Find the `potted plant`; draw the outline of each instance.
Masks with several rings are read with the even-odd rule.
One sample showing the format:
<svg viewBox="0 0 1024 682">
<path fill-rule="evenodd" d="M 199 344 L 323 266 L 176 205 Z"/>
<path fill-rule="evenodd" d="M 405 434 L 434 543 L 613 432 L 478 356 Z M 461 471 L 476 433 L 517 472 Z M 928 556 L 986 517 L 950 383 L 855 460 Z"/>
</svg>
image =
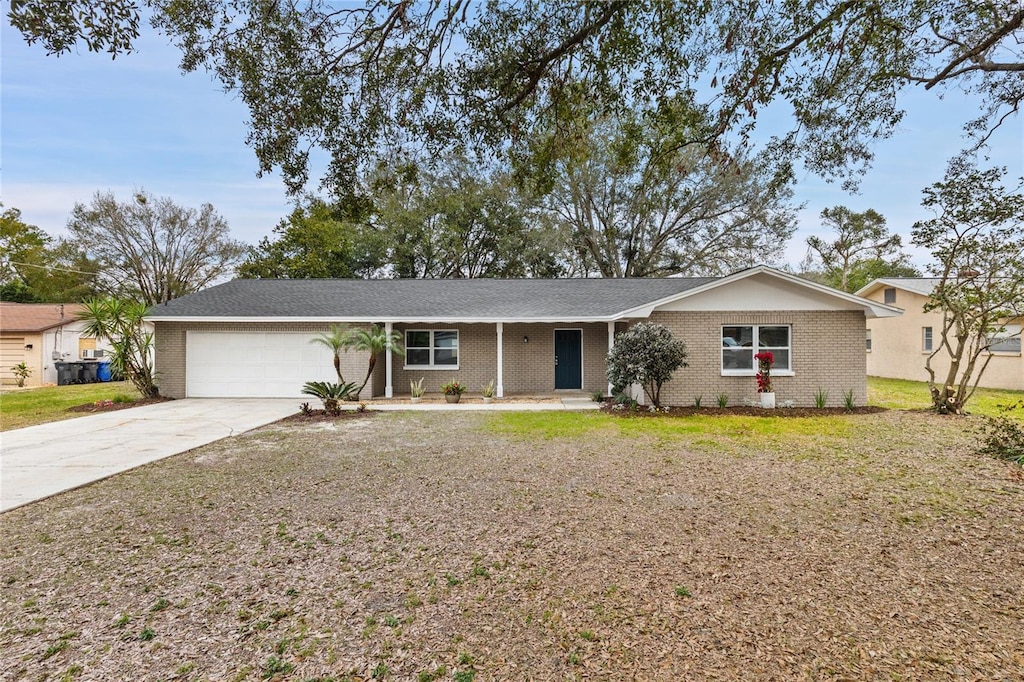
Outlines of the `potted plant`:
<svg viewBox="0 0 1024 682">
<path fill-rule="evenodd" d="M 424 378 L 422 376 L 421 379 L 417 381 L 410 381 L 410 389 L 411 395 L 410 402 L 414 404 L 419 403 L 425 391 L 423 385 Z"/>
<path fill-rule="evenodd" d="M 756 375 L 757 389 L 759 395 L 762 408 L 775 409 L 775 394 L 772 385 L 770 371 L 774 363 L 774 355 L 769 351 L 764 351 L 753 356 L 758 363 L 758 370 Z"/>
<path fill-rule="evenodd" d="M 461 396 L 465 391 L 466 387 L 454 379 L 442 385 L 442 391 L 445 396 L 446 402 L 451 403 L 459 403 Z"/>
<path fill-rule="evenodd" d="M 491 403 L 493 399 L 495 394 L 495 389 L 494 382 L 493 380 L 481 388 L 482 392 L 483 402 L 486 404 Z"/>
</svg>

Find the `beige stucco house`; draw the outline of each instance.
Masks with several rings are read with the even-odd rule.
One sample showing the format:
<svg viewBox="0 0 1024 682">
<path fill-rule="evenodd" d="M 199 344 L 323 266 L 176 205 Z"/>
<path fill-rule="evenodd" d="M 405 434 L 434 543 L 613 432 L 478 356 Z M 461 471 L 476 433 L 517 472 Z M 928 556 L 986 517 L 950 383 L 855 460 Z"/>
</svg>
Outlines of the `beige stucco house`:
<svg viewBox="0 0 1024 682">
<path fill-rule="evenodd" d="M 17 383 L 11 367 L 24 361 L 32 371 L 25 383 L 26 387 L 57 383 L 56 362 L 92 359 L 102 353 L 109 353 L 110 347 L 106 340 L 93 338 L 84 334 L 85 324 L 77 319 L 83 308 L 80 304 L 29 304 L 9 302 L 0 302 L 0 380 L 4 385 Z"/>
<path fill-rule="evenodd" d="M 828 389 L 833 403 L 839 405 L 843 391 L 853 390 L 857 403 L 866 402 L 866 372 L 863 346 L 866 319 L 900 314 L 896 308 L 848 294 L 761 265 L 720 278 L 509 280 L 235 280 L 152 308 L 148 318 L 155 327 L 156 364 L 162 394 L 173 397 L 269 396 L 298 398 L 304 381 L 335 379 L 330 352 L 309 340 L 337 323 L 363 327 L 375 324 L 402 335 L 406 356 L 384 353 L 361 398 L 408 395 L 410 382 L 422 378 L 427 392 L 437 392 L 447 380 L 456 379 L 474 390 L 494 380 L 498 396 L 559 391 L 608 391 L 604 359 L 617 333 L 642 319 L 666 325 L 689 346 L 689 367 L 681 369 L 662 390 L 665 404 L 691 405 L 699 395 L 710 405 L 718 394 L 727 394 L 734 405 L 756 397 L 754 353 L 770 348 L 776 357 L 775 386 L 778 400 L 811 406 L 816 389 Z M 366 354 L 348 353 L 342 356 L 345 380 L 361 380 L 368 365 Z"/>
<path fill-rule="evenodd" d="M 924 307 L 939 280 L 931 278 L 884 278 L 873 281 L 857 292 L 859 296 L 888 305 L 896 306 L 904 311 L 900 316 L 868 319 L 866 349 L 868 375 L 922 381 L 929 379 L 924 363 L 933 350 L 939 347 L 943 316 L 940 310 L 924 311 Z M 1006 326 L 992 334 L 989 363 L 978 385 L 985 387 L 1016 390 L 1024 390 L 1024 358 L 1021 351 L 1021 332 L 1024 319 L 1004 320 Z M 948 363 L 941 352 L 933 361 L 937 379 L 944 378 L 948 368 Z"/>
</svg>

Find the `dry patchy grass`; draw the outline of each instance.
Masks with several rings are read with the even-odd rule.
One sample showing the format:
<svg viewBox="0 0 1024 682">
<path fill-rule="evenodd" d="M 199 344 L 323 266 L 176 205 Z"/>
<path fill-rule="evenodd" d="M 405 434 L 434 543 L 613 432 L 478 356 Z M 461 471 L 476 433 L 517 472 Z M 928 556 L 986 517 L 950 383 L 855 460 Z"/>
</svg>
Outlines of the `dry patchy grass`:
<svg viewBox="0 0 1024 682">
<path fill-rule="evenodd" d="M 202 448 L 0 516 L 0 679 L 322 679 L 349 680 L 780 679 L 837 680 L 1019 679 L 1024 676 L 1024 533 L 1024 488 L 1010 465 L 975 456 L 964 422 L 923 414 L 893 413 L 805 419 L 754 418 L 619 419 L 599 414 L 394 413 L 330 424 L 280 424 Z"/>
</svg>

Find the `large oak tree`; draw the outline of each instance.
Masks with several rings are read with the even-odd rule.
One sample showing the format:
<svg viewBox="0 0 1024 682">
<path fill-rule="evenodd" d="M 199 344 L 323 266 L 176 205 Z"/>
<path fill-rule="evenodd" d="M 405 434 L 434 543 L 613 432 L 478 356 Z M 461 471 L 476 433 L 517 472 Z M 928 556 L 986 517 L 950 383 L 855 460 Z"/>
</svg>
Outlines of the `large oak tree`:
<svg viewBox="0 0 1024 682">
<path fill-rule="evenodd" d="M 977 99 L 979 116 L 965 124 L 981 143 L 995 126 L 1018 110 L 1024 94 L 1020 50 L 1024 9 L 1017 0 L 708 0 L 651 0 L 592 2 L 429 0 L 422 2 L 369 0 L 362 6 L 316 0 L 147 0 L 141 1 L 19 0 L 10 4 L 9 18 L 30 42 L 39 41 L 52 53 L 63 54 L 82 42 L 90 49 L 117 55 L 131 49 L 143 14 L 182 50 L 182 70 L 207 69 L 248 106 L 251 114 L 250 142 L 264 171 L 279 168 L 293 191 L 299 191 L 308 179 L 310 150 L 320 147 L 330 153 L 329 183 L 352 187 L 368 159 L 388 144 L 418 141 L 436 147 L 476 144 L 505 151 L 545 171 L 584 124 L 575 105 L 585 100 L 603 114 L 638 108 L 685 117 L 700 111 L 700 126 L 686 125 L 688 143 L 713 146 L 749 134 L 768 104 L 784 102 L 793 122 L 769 146 L 783 167 L 799 157 L 814 173 L 851 179 L 871 161 L 871 141 L 893 134 L 902 116 L 897 97 L 909 88 L 959 88 Z M 562 130 L 542 149 L 533 144 L 537 131 Z"/>
</svg>

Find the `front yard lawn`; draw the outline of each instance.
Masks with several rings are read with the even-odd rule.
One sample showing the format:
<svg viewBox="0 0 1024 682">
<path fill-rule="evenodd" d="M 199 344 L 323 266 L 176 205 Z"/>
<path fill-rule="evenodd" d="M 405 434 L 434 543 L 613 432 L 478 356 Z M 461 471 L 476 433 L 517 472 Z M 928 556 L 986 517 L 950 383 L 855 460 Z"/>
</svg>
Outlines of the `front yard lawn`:
<svg viewBox="0 0 1024 682">
<path fill-rule="evenodd" d="M 877 414 L 783 419 L 768 417 L 625 418 L 598 413 L 385 413 L 333 423 L 281 423 L 172 458 L 0 515 L 0 679 L 539 680 L 596 679 L 689 680 L 1024 679 L 1024 487 L 1018 467 L 973 454 L 972 420 L 893 410 Z"/>
<path fill-rule="evenodd" d="M 868 404 L 891 409 L 929 409 L 931 405 L 927 383 L 878 377 L 868 377 Z M 969 413 L 990 416 L 1000 416 L 999 406 L 1012 404 L 1020 400 L 1024 400 L 1024 391 L 1019 391 L 979 388 L 968 402 L 965 408 Z"/>
<path fill-rule="evenodd" d="M 119 398 L 127 400 L 138 400 L 140 395 L 130 382 L 103 382 L 98 383 L 62 386 L 54 386 L 23 390 L 6 390 L 0 394 L 0 431 L 21 428 L 32 425 L 82 416 L 80 413 L 68 412 L 67 408 L 103 400 L 114 400 Z"/>
</svg>

